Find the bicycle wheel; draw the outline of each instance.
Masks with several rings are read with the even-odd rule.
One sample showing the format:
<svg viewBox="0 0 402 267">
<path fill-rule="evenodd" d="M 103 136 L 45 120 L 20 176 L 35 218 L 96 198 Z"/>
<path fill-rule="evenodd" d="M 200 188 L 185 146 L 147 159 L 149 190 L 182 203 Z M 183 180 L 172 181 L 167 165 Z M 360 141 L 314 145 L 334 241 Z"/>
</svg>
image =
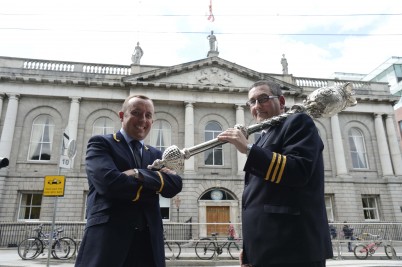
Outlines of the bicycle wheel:
<svg viewBox="0 0 402 267">
<path fill-rule="evenodd" d="M 52 254 L 54 258 L 61 259 L 69 259 L 75 254 L 76 248 L 76 244 L 74 240 L 68 237 L 63 237 L 57 240 L 56 240 L 52 246 Z"/>
<path fill-rule="evenodd" d="M 390 245 L 387 245 L 384 247 L 385 251 L 386 254 L 389 259 L 393 259 L 392 258 L 394 254 L 396 257 L 396 252 L 394 248 Z"/>
<path fill-rule="evenodd" d="M 216 252 L 215 242 L 207 242 L 211 240 L 208 238 L 203 238 L 202 237 L 201 242 L 197 242 L 195 247 L 195 251 L 198 258 L 204 260 L 208 260 L 213 258 Z"/>
<path fill-rule="evenodd" d="M 178 259 L 180 255 L 181 251 L 181 247 L 179 243 L 177 242 L 165 242 L 164 246 L 165 250 L 165 258 L 169 260 L 176 259 Z"/>
<path fill-rule="evenodd" d="M 22 241 L 18 246 L 18 254 L 22 259 L 26 260 L 30 259 L 34 259 L 39 256 L 43 248 L 43 244 L 42 243 L 38 238 L 32 237 L 33 238 L 28 238 Z"/>
<path fill-rule="evenodd" d="M 240 252 L 241 250 L 237 243 L 235 242 L 230 242 L 228 246 L 228 251 L 232 259 L 239 259 Z"/>
<path fill-rule="evenodd" d="M 354 254 L 357 259 L 366 259 L 368 256 L 368 251 L 366 247 L 367 246 L 365 246 L 361 244 L 357 245 L 356 245 L 354 249 Z"/>
</svg>

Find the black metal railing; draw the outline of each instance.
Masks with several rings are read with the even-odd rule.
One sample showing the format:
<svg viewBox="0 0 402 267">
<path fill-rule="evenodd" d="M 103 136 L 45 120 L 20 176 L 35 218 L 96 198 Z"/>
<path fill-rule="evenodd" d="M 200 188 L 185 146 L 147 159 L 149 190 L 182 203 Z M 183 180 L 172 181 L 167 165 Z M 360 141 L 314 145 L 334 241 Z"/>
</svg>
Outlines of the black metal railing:
<svg viewBox="0 0 402 267">
<path fill-rule="evenodd" d="M 51 222 L 37 221 L 39 222 L 0 222 L 0 247 L 13 247 L 18 245 L 25 238 L 35 235 L 34 228 L 42 224 L 44 232 L 51 232 Z M 358 238 L 364 233 L 369 233 L 381 236 L 384 240 L 395 241 L 402 241 L 402 223 L 361 223 L 352 222 L 347 223 L 353 230 L 353 235 Z M 196 240 L 200 238 L 199 229 L 201 226 L 205 227 L 205 224 L 197 223 L 192 222 L 192 217 L 183 223 L 164 222 L 165 237 L 169 240 Z M 72 238 L 77 241 L 81 241 L 85 227 L 85 222 L 56 222 L 54 227 L 63 227 L 64 229 L 63 236 L 67 236 Z M 337 235 L 333 240 L 344 240 L 345 238 L 342 230 L 344 223 L 329 223 L 335 227 Z M 239 224 L 239 229 L 241 228 L 241 224 Z M 241 229 L 238 234 L 241 235 Z"/>
<path fill-rule="evenodd" d="M 47 233 L 51 232 L 52 224 L 49 222 L 37 221 L 39 222 L 0 222 L 0 247 L 16 247 L 23 239 L 36 235 L 36 233 L 32 230 L 42 224 L 43 226 L 43 231 Z M 166 236 L 168 239 L 181 240 L 188 240 L 192 238 L 192 218 L 183 223 L 164 223 L 164 228 L 166 232 Z M 70 237 L 79 242 L 82 238 L 85 227 L 85 222 L 55 222 L 55 228 L 59 227 L 63 227 L 64 231 L 61 236 Z"/>
</svg>

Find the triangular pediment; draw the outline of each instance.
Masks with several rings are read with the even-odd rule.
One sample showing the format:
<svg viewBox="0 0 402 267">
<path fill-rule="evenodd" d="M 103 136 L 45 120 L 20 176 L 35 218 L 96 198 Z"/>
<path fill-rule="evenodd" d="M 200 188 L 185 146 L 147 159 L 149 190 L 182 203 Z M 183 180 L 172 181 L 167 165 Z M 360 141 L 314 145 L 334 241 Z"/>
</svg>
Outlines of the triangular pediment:
<svg viewBox="0 0 402 267">
<path fill-rule="evenodd" d="M 231 88 L 247 88 L 255 81 L 264 79 L 273 80 L 281 84 L 284 89 L 299 91 L 300 88 L 269 76 L 269 75 L 255 71 L 228 61 L 218 57 L 213 57 L 204 59 L 181 64 L 167 67 L 161 67 L 150 71 L 140 72 L 123 78 L 123 82 L 127 84 L 135 84 L 139 82 L 169 85 L 176 87 L 181 85 L 190 86 L 194 88 L 198 87 Z"/>
</svg>

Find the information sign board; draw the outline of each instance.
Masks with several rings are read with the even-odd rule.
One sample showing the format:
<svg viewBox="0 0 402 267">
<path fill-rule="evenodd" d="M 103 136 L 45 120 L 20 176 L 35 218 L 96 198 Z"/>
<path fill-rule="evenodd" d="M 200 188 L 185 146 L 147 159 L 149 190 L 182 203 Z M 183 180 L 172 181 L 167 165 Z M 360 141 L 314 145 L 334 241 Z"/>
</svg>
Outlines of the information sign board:
<svg viewBox="0 0 402 267">
<path fill-rule="evenodd" d="M 53 176 L 45 176 L 44 185 L 43 196 L 64 196 L 65 184 L 65 176 L 55 175 Z"/>
</svg>

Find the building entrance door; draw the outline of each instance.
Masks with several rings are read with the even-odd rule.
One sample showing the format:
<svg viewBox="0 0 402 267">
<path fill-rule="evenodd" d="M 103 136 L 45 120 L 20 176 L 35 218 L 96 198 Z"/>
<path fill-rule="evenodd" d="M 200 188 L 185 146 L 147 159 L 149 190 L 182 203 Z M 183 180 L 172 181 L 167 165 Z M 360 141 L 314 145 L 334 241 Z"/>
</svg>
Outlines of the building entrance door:
<svg viewBox="0 0 402 267">
<path fill-rule="evenodd" d="M 230 207 L 228 206 L 208 206 L 206 207 L 207 223 L 229 223 L 230 219 Z M 210 224 L 212 225 L 207 225 L 207 235 L 211 237 L 211 233 L 219 233 L 219 236 L 224 237 L 228 236 L 228 224 L 223 225 L 216 225 Z"/>
</svg>

